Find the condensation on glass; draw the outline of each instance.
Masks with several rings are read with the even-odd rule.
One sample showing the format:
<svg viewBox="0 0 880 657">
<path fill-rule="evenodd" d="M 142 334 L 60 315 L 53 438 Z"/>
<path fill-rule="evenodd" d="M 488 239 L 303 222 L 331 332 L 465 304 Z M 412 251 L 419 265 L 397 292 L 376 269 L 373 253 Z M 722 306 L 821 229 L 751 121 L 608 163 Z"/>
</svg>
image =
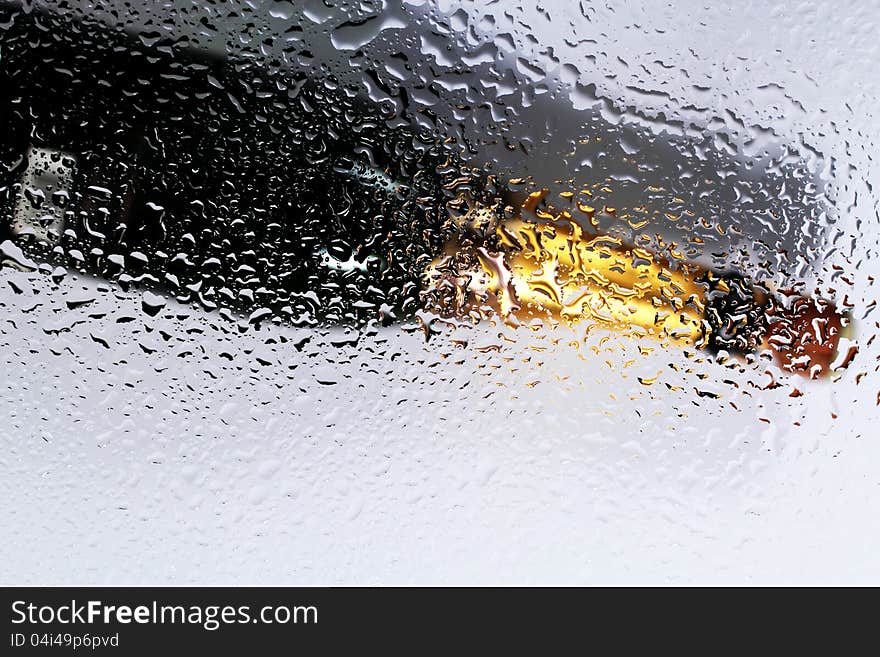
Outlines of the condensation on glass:
<svg viewBox="0 0 880 657">
<path fill-rule="evenodd" d="M 689 2 L 672 7 L 550 2 L 528 5 L 460 0 L 122 3 L 5 0 L 0 6 L 0 341 L 3 526 L 16 527 L 3 547 L 4 581 L 341 582 L 865 581 L 880 574 L 868 548 L 878 536 L 873 421 L 880 419 L 876 335 L 877 164 L 876 6 L 852 3 L 747 3 L 735 11 Z"/>
</svg>

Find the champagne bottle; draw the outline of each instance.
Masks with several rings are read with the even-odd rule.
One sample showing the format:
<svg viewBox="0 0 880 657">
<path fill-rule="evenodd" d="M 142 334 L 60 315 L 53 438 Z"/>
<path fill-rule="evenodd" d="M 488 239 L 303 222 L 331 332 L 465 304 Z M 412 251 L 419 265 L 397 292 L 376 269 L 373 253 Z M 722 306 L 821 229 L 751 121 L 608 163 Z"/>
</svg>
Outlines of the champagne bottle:
<svg viewBox="0 0 880 657">
<path fill-rule="evenodd" d="M 792 295 L 787 301 L 743 277 L 682 262 L 672 263 L 563 215 L 526 220 L 542 200 L 540 193 L 527 198 L 520 213 L 509 209 L 520 204 L 489 175 L 467 164 L 442 140 L 398 124 L 391 127 L 378 107 L 333 80 L 268 69 L 245 60 L 213 60 L 134 41 L 101 25 L 45 14 L 13 14 L 5 31 L 0 76 L 0 117 L 6 127 L 0 151 L 5 168 L 6 231 L 30 261 L 49 261 L 126 285 L 161 290 L 179 299 L 244 315 L 254 322 L 275 319 L 306 326 L 402 320 L 424 306 L 442 313 L 480 314 L 490 310 L 509 321 L 529 321 L 536 317 L 620 329 L 683 345 L 743 354 L 770 347 L 785 368 L 815 376 L 827 371 L 846 320 L 829 304 Z M 448 220 L 462 202 L 472 208 L 455 221 Z"/>
</svg>

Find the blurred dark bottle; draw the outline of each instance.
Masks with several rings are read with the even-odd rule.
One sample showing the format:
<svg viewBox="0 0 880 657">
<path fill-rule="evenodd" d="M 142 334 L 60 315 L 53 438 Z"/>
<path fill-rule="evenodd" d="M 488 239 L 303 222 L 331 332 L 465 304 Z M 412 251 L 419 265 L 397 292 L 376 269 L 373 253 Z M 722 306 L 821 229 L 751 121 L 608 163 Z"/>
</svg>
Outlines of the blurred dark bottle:
<svg viewBox="0 0 880 657">
<path fill-rule="evenodd" d="M 827 372 L 843 325 L 834 307 L 797 297 L 787 306 L 744 278 L 666 262 L 623 243 L 587 234 L 572 220 L 554 227 L 509 216 L 519 203 L 509 189 L 496 189 L 491 176 L 468 165 L 448 143 L 395 121 L 392 128 L 379 107 L 328 75 L 319 79 L 245 60 L 213 59 L 130 37 L 103 24 L 12 8 L 4 10 L 0 86 L 0 154 L 5 202 L 3 229 L 34 260 L 66 265 L 119 283 L 157 289 L 210 309 L 226 307 L 255 321 L 278 319 L 298 325 L 358 324 L 376 319 L 387 324 L 410 316 L 433 299 L 447 276 L 431 274 L 442 253 L 465 261 L 468 294 L 475 292 L 503 316 L 539 310 L 569 321 L 585 319 L 614 328 L 633 327 L 686 344 L 746 354 L 768 344 L 788 368 L 808 373 Z M 492 230 L 475 240 L 454 220 L 461 206 L 493 211 Z M 654 141 L 652 148 L 680 170 L 667 145 Z M 569 278 L 547 278 L 550 264 Z M 500 280 L 520 282 L 516 292 Z M 592 294 L 579 292 L 586 282 Z"/>
</svg>

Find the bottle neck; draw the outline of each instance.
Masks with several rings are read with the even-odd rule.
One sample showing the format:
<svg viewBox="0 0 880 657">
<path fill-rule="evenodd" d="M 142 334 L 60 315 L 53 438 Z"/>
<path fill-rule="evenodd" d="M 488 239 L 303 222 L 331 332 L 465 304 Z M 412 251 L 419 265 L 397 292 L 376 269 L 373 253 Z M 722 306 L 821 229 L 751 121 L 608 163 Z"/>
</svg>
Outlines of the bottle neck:
<svg viewBox="0 0 880 657">
<path fill-rule="evenodd" d="M 738 274 L 719 274 L 689 262 L 671 262 L 646 250 L 624 244 L 620 239 L 589 231 L 565 213 L 540 212 L 527 201 L 520 212 L 508 207 L 474 205 L 470 211 L 454 220 L 459 232 L 425 271 L 423 278 L 423 298 L 426 308 L 442 316 L 480 320 L 495 316 L 512 325 L 547 323 L 603 328 L 636 338 L 650 337 L 664 343 L 741 355 L 769 349 L 782 369 L 814 378 L 829 373 L 848 320 L 830 303 L 793 293 L 776 295 Z M 535 220 L 524 219 L 523 211 L 536 216 Z"/>
</svg>

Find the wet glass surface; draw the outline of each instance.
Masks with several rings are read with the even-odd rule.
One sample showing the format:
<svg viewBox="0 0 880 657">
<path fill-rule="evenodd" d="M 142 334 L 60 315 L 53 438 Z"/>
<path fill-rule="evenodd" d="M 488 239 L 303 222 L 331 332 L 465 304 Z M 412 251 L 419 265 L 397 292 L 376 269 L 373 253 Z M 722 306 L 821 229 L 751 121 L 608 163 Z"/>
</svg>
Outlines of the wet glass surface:
<svg viewBox="0 0 880 657">
<path fill-rule="evenodd" d="M 0 310 L 0 476 L 3 581 L 27 583 L 348 583 L 875 582 L 880 448 L 870 427 L 880 418 L 876 302 L 879 194 L 873 188 L 879 139 L 875 3 L 747 3 L 733 10 L 682 1 L 674 7 L 548 2 L 531 6 L 467 1 L 206 3 L 177 1 L 132 8 L 119 3 L 4 2 L 0 11 Z"/>
</svg>

